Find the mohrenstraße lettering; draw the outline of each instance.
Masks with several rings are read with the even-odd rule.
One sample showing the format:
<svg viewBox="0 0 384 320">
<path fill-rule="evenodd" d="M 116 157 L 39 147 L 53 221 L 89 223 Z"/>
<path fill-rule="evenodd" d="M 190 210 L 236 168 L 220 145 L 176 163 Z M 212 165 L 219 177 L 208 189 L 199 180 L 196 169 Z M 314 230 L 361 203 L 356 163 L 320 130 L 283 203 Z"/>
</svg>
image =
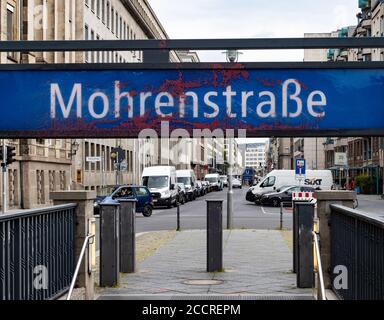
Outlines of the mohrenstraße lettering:
<svg viewBox="0 0 384 320">
<path fill-rule="evenodd" d="M 74 83 L 70 95 L 64 97 L 59 83 L 52 83 L 50 87 L 51 93 L 50 109 L 52 119 L 56 119 L 58 114 L 66 120 L 75 113 L 77 118 L 83 118 L 83 107 L 87 108 L 87 113 L 94 119 L 103 119 L 113 113 L 114 118 L 133 118 L 139 111 L 140 117 L 144 117 L 148 111 L 154 108 L 157 116 L 162 118 L 171 117 L 177 117 L 184 118 L 186 111 L 186 100 L 191 107 L 190 113 L 193 118 L 203 117 L 209 119 L 217 118 L 224 108 L 227 118 L 247 118 L 249 110 L 253 110 L 259 118 L 276 118 L 278 113 L 284 118 L 295 118 L 301 116 L 304 110 L 310 117 L 321 118 L 325 116 L 327 101 L 326 94 L 320 90 L 311 91 L 306 99 L 301 96 L 302 87 L 297 79 L 286 79 L 281 86 L 281 98 L 278 102 L 275 92 L 266 90 L 257 92 L 253 91 L 235 91 L 229 84 L 223 92 L 213 91 L 208 91 L 201 98 L 195 91 L 187 91 L 177 97 L 168 92 L 160 92 L 155 94 L 151 92 L 131 92 L 121 90 L 121 81 L 115 81 L 113 90 L 114 94 L 110 96 L 101 90 L 96 90 L 89 95 L 83 93 L 83 83 Z M 240 105 L 239 111 L 235 113 L 234 98 Z M 221 105 L 217 100 L 218 96 L 225 99 L 225 104 Z M 136 107 L 138 112 L 134 112 Z"/>
</svg>

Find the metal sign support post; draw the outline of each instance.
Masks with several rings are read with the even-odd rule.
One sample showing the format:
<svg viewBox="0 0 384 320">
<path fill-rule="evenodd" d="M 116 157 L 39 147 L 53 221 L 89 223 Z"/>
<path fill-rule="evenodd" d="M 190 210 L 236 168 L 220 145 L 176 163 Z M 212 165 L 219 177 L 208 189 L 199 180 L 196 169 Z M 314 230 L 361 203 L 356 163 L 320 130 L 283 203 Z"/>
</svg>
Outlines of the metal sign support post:
<svg viewBox="0 0 384 320">
<path fill-rule="evenodd" d="M 228 139 L 229 147 L 229 157 L 228 155 L 229 162 L 228 175 L 229 175 L 228 179 L 228 183 L 227 204 L 227 229 L 230 229 L 229 230 L 233 228 L 233 186 L 232 182 L 233 182 L 232 177 L 233 171 L 232 163 L 233 145 L 232 146 L 233 140 L 234 139 L 230 138 Z"/>
</svg>

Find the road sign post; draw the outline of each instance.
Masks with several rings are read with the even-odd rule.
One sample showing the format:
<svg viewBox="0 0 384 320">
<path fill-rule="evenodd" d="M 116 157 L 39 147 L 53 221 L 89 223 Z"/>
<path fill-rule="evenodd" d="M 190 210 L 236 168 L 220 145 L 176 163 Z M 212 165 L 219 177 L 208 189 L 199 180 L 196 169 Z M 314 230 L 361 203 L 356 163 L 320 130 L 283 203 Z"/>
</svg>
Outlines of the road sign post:
<svg viewBox="0 0 384 320">
<path fill-rule="evenodd" d="M 299 180 L 300 186 L 301 184 L 303 179 L 305 179 L 306 171 L 306 160 L 304 159 L 296 159 L 295 162 L 295 171 L 296 179 Z"/>
</svg>

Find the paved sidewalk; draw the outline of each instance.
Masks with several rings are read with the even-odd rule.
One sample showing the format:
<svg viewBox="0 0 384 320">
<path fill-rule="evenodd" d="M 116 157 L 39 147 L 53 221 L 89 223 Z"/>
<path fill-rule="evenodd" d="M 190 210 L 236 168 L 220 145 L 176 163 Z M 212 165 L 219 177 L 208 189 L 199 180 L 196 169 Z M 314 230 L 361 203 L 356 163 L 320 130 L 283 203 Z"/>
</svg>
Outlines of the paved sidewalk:
<svg viewBox="0 0 384 320">
<path fill-rule="evenodd" d="M 206 231 L 184 231 L 179 233 L 170 241 L 159 249 L 156 253 L 139 264 L 137 273 L 123 275 L 120 287 L 101 290 L 99 299 L 132 299 L 150 295 L 154 298 L 162 296 L 168 296 L 197 295 L 204 299 L 217 295 L 252 296 L 309 296 L 313 293 L 311 289 L 296 289 L 296 277 L 292 272 L 292 253 L 281 231 L 253 230 L 224 231 L 224 266 L 225 272 L 217 273 L 206 273 Z M 209 282 L 215 280 L 214 284 Z"/>
</svg>

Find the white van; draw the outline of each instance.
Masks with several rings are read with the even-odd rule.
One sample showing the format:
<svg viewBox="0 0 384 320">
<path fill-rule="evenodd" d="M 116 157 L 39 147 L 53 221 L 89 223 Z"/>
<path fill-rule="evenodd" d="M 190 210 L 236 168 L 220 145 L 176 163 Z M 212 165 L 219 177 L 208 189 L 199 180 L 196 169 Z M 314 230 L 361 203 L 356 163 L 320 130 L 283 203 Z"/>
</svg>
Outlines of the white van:
<svg viewBox="0 0 384 320">
<path fill-rule="evenodd" d="M 220 178 L 220 175 L 216 173 L 212 174 L 208 174 L 206 175 L 204 180 L 209 182 L 212 189 L 213 189 L 217 191 L 221 191 L 223 188 L 223 184 Z"/>
<path fill-rule="evenodd" d="M 262 178 L 258 184 L 250 188 L 253 194 L 257 194 L 263 192 L 273 191 L 278 189 L 284 186 L 292 186 L 299 185 L 311 187 L 321 190 L 331 190 L 333 183 L 333 178 L 331 170 L 307 170 L 305 178 L 301 182 L 296 179 L 295 170 L 272 170 L 266 177 Z"/>
<path fill-rule="evenodd" d="M 193 170 L 178 170 L 176 171 L 177 183 L 182 183 L 185 185 L 185 189 L 187 194 L 188 201 L 195 200 L 197 196 L 196 182 L 196 178 L 195 174 Z"/>
<path fill-rule="evenodd" d="M 167 206 L 169 209 L 172 205 L 177 206 L 177 196 L 178 192 L 177 187 L 176 171 L 175 167 L 171 166 L 155 166 L 144 168 L 142 175 L 142 184 L 150 190 L 153 200 L 155 206 Z"/>
</svg>

